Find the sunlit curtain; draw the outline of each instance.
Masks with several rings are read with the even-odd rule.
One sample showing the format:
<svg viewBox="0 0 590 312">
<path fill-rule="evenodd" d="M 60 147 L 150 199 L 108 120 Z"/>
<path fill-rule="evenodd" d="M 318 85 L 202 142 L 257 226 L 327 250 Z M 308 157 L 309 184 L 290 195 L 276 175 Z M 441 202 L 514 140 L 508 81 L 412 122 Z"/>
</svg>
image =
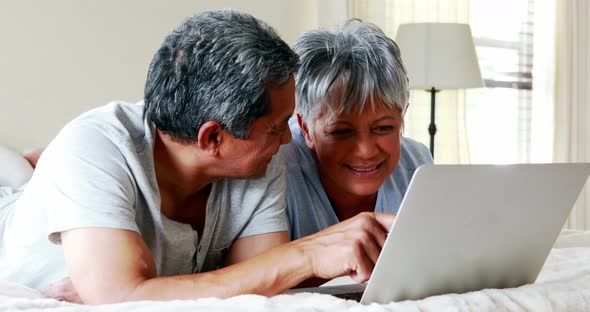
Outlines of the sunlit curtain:
<svg viewBox="0 0 590 312">
<path fill-rule="evenodd" d="M 590 6 L 587 0 L 570 0 L 566 1 L 556 0 L 557 4 L 557 66 L 555 120 L 554 159 L 558 162 L 590 162 L 590 31 Z M 567 226 L 576 229 L 590 229 L 590 186 L 587 185 L 579 199 L 568 221 Z"/>
</svg>

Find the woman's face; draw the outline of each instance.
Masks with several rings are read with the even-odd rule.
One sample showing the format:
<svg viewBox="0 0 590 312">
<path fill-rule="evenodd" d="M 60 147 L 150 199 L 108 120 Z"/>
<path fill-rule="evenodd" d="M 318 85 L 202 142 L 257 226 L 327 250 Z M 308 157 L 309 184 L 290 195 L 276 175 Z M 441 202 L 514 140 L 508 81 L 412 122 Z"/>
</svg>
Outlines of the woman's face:
<svg viewBox="0 0 590 312">
<path fill-rule="evenodd" d="M 400 135 L 403 121 L 401 111 L 397 109 L 389 109 L 375 98 L 375 111 L 368 102 L 363 111 L 340 115 L 330 118 L 323 114 L 314 120 L 311 129 L 298 118 L 304 133 L 307 145 L 315 152 L 320 178 L 325 189 L 333 196 L 340 194 L 346 194 L 356 196 L 368 196 L 376 194 L 386 178 L 393 173 L 400 159 Z"/>
</svg>

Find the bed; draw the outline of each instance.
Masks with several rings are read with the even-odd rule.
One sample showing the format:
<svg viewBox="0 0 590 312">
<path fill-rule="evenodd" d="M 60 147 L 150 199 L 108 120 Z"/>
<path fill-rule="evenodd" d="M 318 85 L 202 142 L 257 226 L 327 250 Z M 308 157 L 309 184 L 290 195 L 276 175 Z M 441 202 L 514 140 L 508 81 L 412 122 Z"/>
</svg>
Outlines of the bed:
<svg viewBox="0 0 590 312">
<path fill-rule="evenodd" d="M 20 311 L 41 309 L 51 311 L 228 311 L 278 311 L 282 312 L 293 311 L 590 311 L 590 231 L 576 231 L 564 230 L 559 237 L 535 283 L 511 289 L 488 289 L 462 294 L 450 294 L 431 297 L 416 301 L 406 301 L 381 305 L 375 304 L 365 306 L 353 301 L 340 299 L 329 295 L 306 293 L 290 295 L 278 295 L 270 298 L 254 295 L 244 295 L 222 300 L 213 298 L 165 302 L 145 301 L 106 305 L 88 306 L 68 303 L 44 298 L 37 292 L 20 285 L 9 284 L 0 282 L 0 311 Z"/>
<path fill-rule="evenodd" d="M 241 311 L 245 310 L 286 312 L 291 311 L 453 311 L 590 311 L 590 231 L 575 231 L 563 230 L 559 237 L 535 283 L 512 289 L 487 289 L 464 294 L 451 294 L 436 296 L 417 301 L 406 301 L 381 305 L 377 304 L 365 306 L 353 301 L 341 299 L 327 295 L 308 293 L 278 295 L 270 298 L 254 295 L 243 295 L 223 300 L 211 298 L 206 299 L 164 302 L 147 301 L 95 306 L 78 305 L 45 298 L 38 292 L 22 285 L 12 284 L 0 280 L 0 311 L 46 310 L 51 311 L 218 311 Z M 21 155 L 0 146 L 0 173 L 11 171 L 10 179 L 0 180 L 0 192 L 3 186 L 16 187 L 26 181 L 32 172 L 32 168 Z M 14 176 L 17 168 L 20 173 Z"/>
</svg>

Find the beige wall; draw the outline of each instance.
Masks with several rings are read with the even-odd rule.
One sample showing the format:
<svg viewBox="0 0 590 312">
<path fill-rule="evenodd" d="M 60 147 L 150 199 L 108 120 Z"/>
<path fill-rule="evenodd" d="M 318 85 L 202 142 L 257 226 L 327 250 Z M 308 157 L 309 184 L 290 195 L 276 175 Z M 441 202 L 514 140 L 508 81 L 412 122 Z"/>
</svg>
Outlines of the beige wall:
<svg viewBox="0 0 590 312">
<path fill-rule="evenodd" d="M 198 12 L 210 9 L 233 8 L 248 12 L 264 20 L 276 29 L 290 45 L 305 30 L 315 28 L 323 24 L 335 24 L 345 17 L 345 0 L 307 0 L 303 1 L 279 0 L 212 0 L 202 1 L 170 0 L 82 0 L 0 0 L 0 144 L 19 151 L 46 145 L 69 120 L 88 109 L 105 104 L 112 100 L 138 101 L 142 98 L 144 81 L 148 66 L 154 53 L 167 33 L 174 28 L 186 17 Z"/>
</svg>

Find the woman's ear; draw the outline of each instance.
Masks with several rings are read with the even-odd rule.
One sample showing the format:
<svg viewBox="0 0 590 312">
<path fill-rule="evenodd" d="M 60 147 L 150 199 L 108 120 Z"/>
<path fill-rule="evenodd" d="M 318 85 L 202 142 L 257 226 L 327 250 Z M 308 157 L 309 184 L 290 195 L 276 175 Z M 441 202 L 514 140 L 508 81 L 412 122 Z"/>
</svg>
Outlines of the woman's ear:
<svg viewBox="0 0 590 312">
<path fill-rule="evenodd" d="M 220 146 L 223 142 L 223 136 L 224 134 L 222 126 L 216 121 L 208 121 L 199 128 L 197 145 L 201 150 L 206 152 L 213 156 L 218 156 L 219 152 Z"/>
<path fill-rule="evenodd" d="M 311 137 L 308 126 L 307 125 L 303 120 L 300 114 L 298 112 L 297 115 L 297 120 L 299 125 L 301 129 L 305 140 L 307 145 L 310 149 L 314 150 L 315 146 Z"/>
</svg>

